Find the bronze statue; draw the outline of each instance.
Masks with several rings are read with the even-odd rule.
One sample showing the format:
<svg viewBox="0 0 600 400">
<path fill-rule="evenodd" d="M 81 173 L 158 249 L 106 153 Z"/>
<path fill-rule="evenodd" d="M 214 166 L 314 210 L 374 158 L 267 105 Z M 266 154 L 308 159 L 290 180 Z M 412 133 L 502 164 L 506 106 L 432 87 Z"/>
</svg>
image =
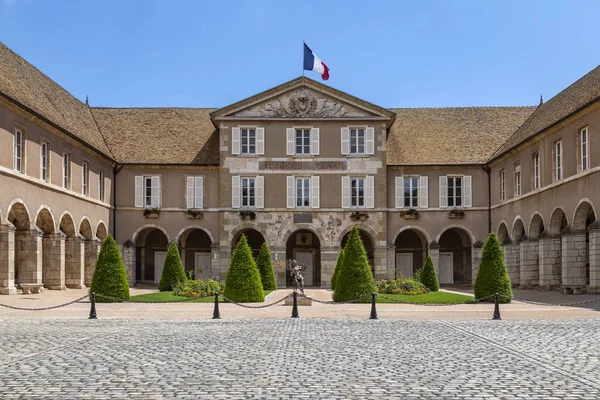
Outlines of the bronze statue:
<svg viewBox="0 0 600 400">
<path fill-rule="evenodd" d="M 303 287 L 304 283 L 304 271 L 306 270 L 306 266 L 298 264 L 295 259 L 288 260 L 288 268 L 293 279 L 294 283 L 294 291 L 300 290 L 300 291 L 304 296 L 304 291 Z"/>
</svg>

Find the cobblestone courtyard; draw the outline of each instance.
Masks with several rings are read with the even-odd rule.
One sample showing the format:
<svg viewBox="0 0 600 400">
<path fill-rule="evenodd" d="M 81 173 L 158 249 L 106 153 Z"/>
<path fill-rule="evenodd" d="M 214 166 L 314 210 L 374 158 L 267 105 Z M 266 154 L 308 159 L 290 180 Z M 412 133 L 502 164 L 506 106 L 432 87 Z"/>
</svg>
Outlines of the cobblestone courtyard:
<svg viewBox="0 0 600 400">
<path fill-rule="evenodd" d="M 489 320 L 461 321 L 422 321 L 341 319 L 187 320 L 148 320 L 100 319 L 96 321 L 68 319 L 9 319 L 0 319 L 0 398 L 136 398 L 276 399 L 281 398 L 331 399 L 397 398 L 410 399 L 522 399 L 600 399 L 600 320 L 493 321 Z"/>
</svg>

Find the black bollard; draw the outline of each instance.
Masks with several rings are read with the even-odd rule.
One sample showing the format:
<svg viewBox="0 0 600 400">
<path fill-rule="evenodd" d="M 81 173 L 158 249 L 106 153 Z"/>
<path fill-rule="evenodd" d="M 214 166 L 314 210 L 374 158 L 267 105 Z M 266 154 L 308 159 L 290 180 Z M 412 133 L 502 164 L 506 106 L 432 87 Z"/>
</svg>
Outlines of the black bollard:
<svg viewBox="0 0 600 400">
<path fill-rule="evenodd" d="M 376 306 L 376 293 L 372 293 L 371 310 L 370 319 L 378 319 L 377 315 Z"/>
<path fill-rule="evenodd" d="M 294 291 L 293 294 L 293 303 L 292 314 L 291 318 L 299 318 L 299 315 L 297 301 L 297 292 Z"/>
<path fill-rule="evenodd" d="M 90 310 L 89 319 L 97 319 L 96 308 L 96 303 L 95 294 L 93 291 L 90 295 L 91 308 Z"/>
<path fill-rule="evenodd" d="M 493 320 L 501 320 L 500 312 L 499 307 L 499 294 L 497 293 L 495 293 L 494 297 L 495 301 L 494 312 L 493 316 Z"/>
<path fill-rule="evenodd" d="M 213 315 L 212 319 L 220 319 L 219 302 L 219 292 L 215 292 L 214 309 Z"/>
</svg>

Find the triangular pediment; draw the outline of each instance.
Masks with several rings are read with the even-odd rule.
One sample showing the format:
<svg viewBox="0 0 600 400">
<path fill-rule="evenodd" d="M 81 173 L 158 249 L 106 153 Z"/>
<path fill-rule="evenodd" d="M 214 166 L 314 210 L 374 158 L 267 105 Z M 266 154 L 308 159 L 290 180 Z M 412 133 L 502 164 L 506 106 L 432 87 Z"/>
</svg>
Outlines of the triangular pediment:
<svg viewBox="0 0 600 400">
<path fill-rule="evenodd" d="M 268 119 L 272 118 L 283 119 L 311 118 L 318 119 L 322 118 L 331 119 L 341 118 L 348 119 L 383 119 L 393 121 L 395 113 L 391 111 L 369 103 L 307 78 L 299 78 L 216 111 L 211 114 L 213 120 L 226 119 Z"/>
</svg>

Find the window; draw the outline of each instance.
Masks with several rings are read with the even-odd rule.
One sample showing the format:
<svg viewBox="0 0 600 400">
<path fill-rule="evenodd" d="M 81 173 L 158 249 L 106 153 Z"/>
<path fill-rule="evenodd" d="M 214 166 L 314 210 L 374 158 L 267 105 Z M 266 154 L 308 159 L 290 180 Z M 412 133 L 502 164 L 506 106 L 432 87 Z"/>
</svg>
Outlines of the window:
<svg viewBox="0 0 600 400">
<path fill-rule="evenodd" d="M 70 180 L 71 171 L 70 154 L 68 153 L 64 153 L 63 156 L 63 187 L 66 189 L 70 189 L 70 184 L 71 178 Z"/>
<path fill-rule="evenodd" d="M 14 169 L 19 172 L 23 174 L 23 133 L 20 129 L 15 129 L 14 138 Z"/>
<path fill-rule="evenodd" d="M 102 202 L 106 201 L 105 200 L 105 185 L 104 172 L 103 170 L 99 170 L 98 177 L 98 186 L 99 200 Z"/>
<path fill-rule="evenodd" d="M 49 175 L 49 157 L 48 144 L 45 142 L 41 142 L 41 161 L 40 159 L 41 171 L 40 176 L 42 181 L 48 182 Z"/>
<path fill-rule="evenodd" d="M 84 196 L 88 196 L 89 194 L 89 166 L 87 162 L 83 162 L 82 165 L 82 191 Z"/>
<path fill-rule="evenodd" d="M 585 171 L 589 169 L 589 157 L 588 134 L 588 128 L 586 127 L 581 129 L 579 133 L 581 157 L 581 171 Z"/>
<path fill-rule="evenodd" d="M 516 162 L 514 166 L 515 180 L 515 197 L 520 196 L 521 194 L 521 169 L 520 162 Z"/>
<path fill-rule="evenodd" d="M 365 129 L 361 128 L 350 128 L 350 154 L 365 154 Z"/>
<path fill-rule="evenodd" d="M 447 190 L 448 196 L 447 200 L 448 204 L 448 207 L 462 207 L 462 177 L 448 177 L 448 186 Z"/>
<path fill-rule="evenodd" d="M 252 128 L 253 129 L 247 128 L 243 128 L 240 130 L 241 144 L 241 154 L 256 154 L 256 130 Z"/>
<path fill-rule="evenodd" d="M 555 144 L 555 180 L 558 181 L 562 180 L 563 175 L 562 166 L 562 141 L 557 141 Z"/>
<path fill-rule="evenodd" d="M 152 177 L 144 177 L 144 207 L 153 207 L 152 200 Z"/>
<path fill-rule="evenodd" d="M 404 177 L 404 201 L 403 203 L 404 207 L 418 207 L 418 191 L 419 179 L 416 177 Z"/>
<path fill-rule="evenodd" d="M 310 207 L 310 178 L 296 178 L 296 207 Z"/>
<path fill-rule="evenodd" d="M 535 152 L 537 153 L 534 153 L 532 158 L 533 174 L 533 183 L 534 189 L 539 189 L 540 187 L 540 161 L 539 152 Z"/>
<path fill-rule="evenodd" d="M 203 176 L 189 176 L 186 178 L 187 182 L 187 200 L 186 204 L 188 209 L 198 209 L 203 208 Z"/>
<path fill-rule="evenodd" d="M 135 176 L 135 207 L 146 208 L 156 208 L 160 207 L 160 176 Z"/>
<path fill-rule="evenodd" d="M 296 129 L 295 134 L 295 140 L 296 154 L 311 154 L 310 147 L 310 140 L 311 142 L 310 133 L 310 129 Z"/>
<path fill-rule="evenodd" d="M 241 178 L 241 207 L 255 207 L 255 178 Z"/>
<path fill-rule="evenodd" d="M 505 181 L 505 170 L 503 169 L 501 170 L 500 171 L 500 197 L 501 201 L 505 201 L 506 200 Z"/>
<path fill-rule="evenodd" d="M 351 188 L 351 207 L 365 207 L 365 178 L 350 178 Z"/>
</svg>

